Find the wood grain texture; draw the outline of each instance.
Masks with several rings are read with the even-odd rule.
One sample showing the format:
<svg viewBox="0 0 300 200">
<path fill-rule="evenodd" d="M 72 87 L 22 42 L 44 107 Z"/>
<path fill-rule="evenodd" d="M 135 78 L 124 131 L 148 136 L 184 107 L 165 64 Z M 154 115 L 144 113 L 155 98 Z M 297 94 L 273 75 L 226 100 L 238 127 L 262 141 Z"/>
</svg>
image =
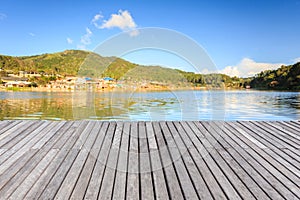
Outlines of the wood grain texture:
<svg viewBox="0 0 300 200">
<path fill-rule="evenodd" d="M 130 122 L 84 121 L 24 121 L 10 120 L 0 122 L 0 193 L 1 199 L 300 199 L 300 121 L 276 121 L 272 122 L 256 121 L 225 122 L 209 121 Z"/>
</svg>

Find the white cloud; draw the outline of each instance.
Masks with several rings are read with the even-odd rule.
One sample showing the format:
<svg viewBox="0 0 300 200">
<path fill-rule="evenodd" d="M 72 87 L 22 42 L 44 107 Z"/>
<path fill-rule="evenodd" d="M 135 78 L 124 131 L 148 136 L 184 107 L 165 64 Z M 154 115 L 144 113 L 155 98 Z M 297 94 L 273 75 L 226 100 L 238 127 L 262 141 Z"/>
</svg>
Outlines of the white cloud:
<svg viewBox="0 0 300 200">
<path fill-rule="evenodd" d="M 130 36 L 136 36 L 140 33 L 138 32 L 140 31 L 136 30 L 137 26 L 131 15 L 129 11 L 125 10 L 126 11 L 118 10 L 120 11 L 116 14 L 112 14 L 110 18 L 107 20 L 103 20 L 101 25 L 100 26 L 97 22 L 101 19 L 103 18 L 103 16 L 99 14 L 94 17 L 92 21 L 92 22 L 97 28 L 101 29 L 105 29 L 118 28 L 122 30 L 123 31 L 129 31 Z"/>
<path fill-rule="evenodd" d="M 86 28 L 86 34 L 81 37 L 81 42 L 83 45 L 87 45 L 91 44 L 91 37 L 93 33 L 92 32 L 89 28 Z"/>
<path fill-rule="evenodd" d="M 37 36 L 33 33 L 31 32 L 30 32 L 29 35 L 33 37 Z"/>
<path fill-rule="evenodd" d="M 101 27 L 102 26 L 98 24 L 98 21 L 103 18 L 103 15 L 101 14 L 96 14 L 92 20 L 91 23 L 96 27 L 100 29 Z"/>
<path fill-rule="evenodd" d="M 0 13 L 0 20 L 4 20 L 7 16 L 6 14 L 2 13 Z"/>
<path fill-rule="evenodd" d="M 248 58 L 244 58 L 240 63 L 235 66 L 228 66 L 223 69 L 224 70 L 219 70 L 219 73 L 223 73 L 228 75 L 231 76 L 246 77 L 253 76 L 258 73 L 262 71 L 269 70 L 273 70 L 278 68 L 286 64 L 280 63 L 260 63 Z"/>
<path fill-rule="evenodd" d="M 292 60 L 293 64 L 300 62 L 300 57 L 296 58 Z"/>
<path fill-rule="evenodd" d="M 85 35 L 82 36 L 80 42 L 81 43 L 77 45 L 78 50 L 79 49 L 86 50 L 86 46 L 90 44 L 91 44 L 91 38 L 93 34 L 91 30 L 88 28 L 86 28 L 86 32 Z"/>
<path fill-rule="evenodd" d="M 232 77 L 236 76 L 239 77 L 240 75 L 240 73 L 237 66 L 228 66 L 226 67 L 222 70 L 219 71 L 219 73 L 225 74 L 230 76 Z"/>
<path fill-rule="evenodd" d="M 67 38 L 67 43 L 69 44 L 73 44 L 73 40 L 71 38 Z"/>
</svg>

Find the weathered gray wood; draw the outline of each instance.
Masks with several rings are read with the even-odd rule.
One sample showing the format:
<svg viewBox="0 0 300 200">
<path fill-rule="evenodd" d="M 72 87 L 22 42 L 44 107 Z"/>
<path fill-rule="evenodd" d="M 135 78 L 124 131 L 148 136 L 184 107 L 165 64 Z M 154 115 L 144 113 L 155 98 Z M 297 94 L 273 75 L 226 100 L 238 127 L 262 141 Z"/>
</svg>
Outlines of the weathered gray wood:
<svg viewBox="0 0 300 200">
<path fill-rule="evenodd" d="M 294 129 L 294 130 L 298 131 L 300 128 L 300 122 L 292 121 L 287 121 L 289 122 L 285 122 L 291 125 Z M 299 132 L 296 132 L 299 136 L 300 134 Z"/>
<path fill-rule="evenodd" d="M 176 169 L 178 174 L 179 180 L 183 189 L 184 194 L 186 199 L 194 199 L 199 198 L 199 196 L 195 188 L 194 183 L 191 178 L 191 175 L 189 171 L 186 166 L 186 163 L 183 161 L 186 159 L 182 159 L 182 157 L 186 158 L 189 157 L 188 150 L 182 142 L 179 133 L 172 122 L 167 122 L 167 126 L 169 130 L 163 129 L 163 131 L 166 130 L 165 135 L 168 134 L 172 137 L 177 146 L 176 151 L 171 151 L 171 155 L 172 155 L 175 166 Z"/>
<path fill-rule="evenodd" d="M 113 196 L 112 198 L 117 200 L 120 199 L 126 199 L 126 190 L 127 174 L 128 168 L 127 170 L 128 162 L 128 156 L 129 142 L 130 126 L 129 122 L 125 122 L 123 125 L 122 134 L 122 138 L 119 155 L 118 164 L 116 169 L 117 171 L 114 185 Z"/>
<path fill-rule="evenodd" d="M 0 183 L 0 189 L 3 188 L 3 187 L 6 183 L 10 181 L 10 180 L 17 172 L 21 170 L 24 166 L 31 158 L 37 151 L 31 151 L 29 150 L 25 152 L 24 156 L 21 157 L 15 162 L 6 170 L 4 172 L 1 176 Z"/>
<path fill-rule="evenodd" d="M 216 162 L 221 170 L 222 170 L 224 174 L 228 179 L 242 198 L 247 199 L 254 199 L 254 197 L 249 190 L 240 179 L 241 178 L 237 176 L 231 168 L 230 165 L 227 164 L 219 153 L 218 151 L 227 151 L 224 149 L 220 149 L 217 151 L 216 149 L 212 149 L 211 151 L 210 149 L 210 153 L 215 162 Z M 217 135 L 222 133 L 222 130 L 218 128 L 216 127 L 218 127 L 215 123 L 211 123 L 212 127 L 213 127 L 210 131 L 211 135 Z M 210 124 L 207 122 L 202 122 L 203 126 L 207 128 Z M 225 144 L 220 142 L 220 138 L 218 138 L 218 141 L 214 140 L 211 141 L 214 143 L 218 142 L 222 145 L 224 145 Z"/>
<path fill-rule="evenodd" d="M 209 199 L 213 199 L 207 186 L 198 170 L 197 165 L 195 164 L 192 156 L 189 149 L 194 148 L 192 145 L 193 145 L 186 135 L 185 131 L 179 122 L 173 122 L 174 126 L 173 128 L 177 127 L 176 128 L 177 131 L 180 136 L 181 137 L 174 137 L 179 148 L 178 148 L 181 152 L 182 158 L 184 162 L 191 179 L 194 187 L 197 193 L 198 198 L 203 199 L 201 198 Z"/>
<path fill-rule="evenodd" d="M 33 199 L 38 197 L 41 195 L 48 184 L 52 179 L 57 172 L 62 163 L 68 154 L 72 154 L 69 152 L 71 148 L 75 143 L 82 132 L 86 126 L 87 122 L 76 122 L 72 125 L 77 129 L 70 128 L 65 134 L 66 135 L 71 135 L 73 136 L 69 139 L 68 137 L 62 137 L 59 141 L 54 144 L 53 149 L 57 149 L 56 147 L 59 142 L 61 146 L 62 145 L 65 145 L 60 148 L 59 147 L 59 152 L 53 160 L 40 177 L 34 184 L 30 190 L 26 195 L 24 198 L 27 199 Z M 78 128 L 77 125 L 81 125 Z M 66 146 L 68 147 L 63 147 Z"/>
<path fill-rule="evenodd" d="M 85 121 L 63 121 L 59 122 L 41 121 L 0 121 L 0 199 L 135 199 L 241 199 L 300 199 L 300 133 L 300 121 L 262 122 L 117 122 Z"/>
<path fill-rule="evenodd" d="M 299 172 L 300 167 L 300 163 L 290 157 L 290 156 L 280 149 L 278 149 L 276 145 L 273 144 L 275 143 L 270 142 L 267 140 L 261 140 L 265 145 L 270 147 L 270 150 L 269 148 L 265 149 L 262 149 L 270 155 L 273 156 L 271 157 L 287 167 L 290 171 L 298 176 L 300 175 L 300 170 Z M 240 123 L 247 128 L 248 128 L 249 132 L 252 132 L 254 137 L 257 136 L 256 132 L 258 131 L 253 125 L 242 122 L 244 123 Z M 250 125 L 249 127 L 247 126 Z M 248 133 L 250 134 L 252 133 Z"/>
<path fill-rule="evenodd" d="M 93 125 L 91 122 L 88 122 L 85 128 L 77 139 L 75 144 L 74 145 L 75 148 L 72 148 L 69 152 L 67 156 L 64 160 L 60 167 L 56 172 L 49 183 L 46 187 L 42 194 L 38 198 L 45 199 L 53 199 L 58 192 L 64 181 L 66 186 L 66 195 L 70 195 L 70 191 L 72 186 L 67 184 L 72 181 L 69 177 L 65 180 L 65 179 L 69 173 L 70 170 L 78 155 L 81 151 L 80 150 L 81 148 L 85 143 Z M 76 168 L 76 170 L 78 166 L 77 163 L 73 169 Z M 75 170 L 72 170 L 72 174 L 73 174 Z M 82 160 L 80 160 L 76 162 L 80 162 Z"/>
<path fill-rule="evenodd" d="M 232 170 L 235 174 L 228 174 L 227 176 L 231 181 L 231 182 L 235 187 L 242 197 L 247 199 L 249 198 L 253 198 L 252 195 L 259 199 L 268 199 L 269 197 L 265 194 L 257 183 L 253 179 L 254 176 L 258 176 L 254 172 L 247 169 L 252 169 L 247 165 L 243 159 L 235 160 L 235 156 L 231 156 L 229 152 L 227 152 L 233 148 L 228 142 L 224 140 L 224 134 L 227 130 L 223 128 L 223 123 L 219 122 L 212 122 L 214 131 L 211 131 L 211 133 L 218 142 L 223 146 L 227 148 L 216 150 L 220 155 Z M 222 164 L 223 160 L 219 165 L 221 168 L 226 170 L 226 164 Z M 242 184 L 237 178 L 236 176 L 245 184 L 245 188 Z M 221 159 L 216 158 L 214 159 L 218 162 Z M 215 149 L 211 151 L 216 154 Z M 250 194 L 246 191 L 248 190 L 252 193 Z M 257 181 L 262 184 L 261 180 Z M 231 169 L 227 169 L 230 173 Z M 211 142 L 216 142 L 215 140 Z M 248 173 L 250 172 L 251 176 Z M 236 150 L 232 150 L 233 152 Z M 240 147 L 235 147 L 238 148 Z"/>
<path fill-rule="evenodd" d="M 267 175 L 267 179 L 272 186 L 277 190 L 284 196 L 289 198 L 290 199 L 297 198 L 298 193 L 300 192 L 293 183 L 289 180 L 279 171 L 271 165 L 260 155 L 253 150 L 254 146 L 251 147 L 253 148 L 247 148 L 247 154 L 242 151 L 247 158 L 248 159 L 253 160 L 251 161 L 254 165 L 255 164 L 254 168 L 258 169 L 261 173 L 261 175 Z M 252 145 L 252 143 L 250 143 L 243 137 L 239 137 L 241 136 L 239 132 L 239 131 L 232 131 L 239 139 L 236 139 L 236 141 L 244 143 L 247 145 Z M 235 127 L 233 123 L 228 123 L 226 124 L 230 125 L 233 129 L 230 130 L 234 130 L 236 126 Z M 282 184 L 282 180 L 284 180 L 284 184 Z"/>
<path fill-rule="evenodd" d="M 95 142 L 91 148 L 90 149 L 89 144 L 84 145 L 86 146 L 85 150 L 89 152 L 88 157 L 85 164 L 84 165 L 80 175 L 75 186 L 72 194 L 70 198 L 71 199 L 83 199 L 85 194 L 86 189 L 88 186 L 89 181 L 93 171 L 94 166 L 95 166 L 100 149 L 98 145 L 101 147 L 103 140 L 104 134 L 99 134 L 103 123 L 97 122 L 92 130 L 90 134 L 90 141 L 92 141 L 94 137 Z M 97 150 L 92 151 L 94 150 L 91 149 L 95 146 L 97 147 L 93 148 Z"/>
<path fill-rule="evenodd" d="M 6 120 L 4 121 L 0 121 L 0 128 L 1 132 L 0 130 L 0 136 L 1 134 L 3 129 L 9 126 L 10 124 L 16 122 L 14 121 Z"/>
<path fill-rule="evenodd" d="M 289 149 L 282 149 L 283 153 L 284 152 L 292 158 L 293 160 L 294 161 L 299 163 L 300 161 L 300 153 L 298 154 L 294 152 Z M 296 166 L 299 166 L 300 164 L 298 165 Z"/>
<path fill-rule="evenodd" d="M 158 146 L 156 142 L 156 139 L 153 127 L 151 122 L 146 122 L 146 129 L 149 146 L 149 151 L 150 155 L 151 165 L 153 176 L 153 182 L 155 190 L 156 199 L 161 200 L 169 199 L 169 197 L 165 177 L 163 170 L 163 167 L 161 163 Z"/>
<path fill-rule="evenodd" d="M 30 135 L 32 131 L 33 131 L 44 124 L 46 122 L 44 121 L 36 121 L 36 123 L 32 124 L 30 124 L 30 127 L 24 129 L 24 134 L 18 134 L 21 132 L 17 131 L 16 131 L 12 134 L 11 134 L 7 137 L 2 140 L 0 140 L 2 144 L 1 147 L 1 148 L 6 149 L 10 149 L 16 144 L 20 141 L 28 136 L 29 133 Z M 19 130 L 22 131 L 22 130 L 23 129 Z"/>
<path fill-rule="evenodd" d="M 139 147 L 140 151 L 139 152 L 140 170 L 139 176 L 140 174 L 140 178 L 141 184 L 140 182 L 141 192 L 141 199 L 154 199 L 155 195 L 154 196 L 154 191 L 155 189 L 152 183 L 152 178 L 151 174 L 152 170 L 150 162 L 149 148 L 147 139 L 146 128 L 145 122 L 140 122 L 138 123 L 139 141 Z"/>
<path fill-rule="evenodd" d="M 258 127 L 264 130 L 266 130 L 266 132 L 272 139 L 281 143 L 286 147 L 284 148 L 299 148 L 300 146 L 293 141 L 290 140 L 284 137 L 280 134 L 278 134 L 274 135 L 274 133 L 278 131 L 275 128 L 268 126 L 269 125 L 263 122 L 250 122 L 256 125 Z"/>
<path fill-rule="evenodd" d="M 237 122 L 240 123 L 242 125 L 242 129 L 244 130 L 253 137 L 258 140 L 262 143 L 269 148 L 285 148 L 285 145 L 280 141 L 275 139 L 275 141 L 266 130 L 260 128 L 253 124 L 249 122 Z"/>
<path fill-rule="evenodd" d="M 264 173 L 260 171 L 257 169 L 259 165 L 258 166 L 256 162 L 251 162 L 251 157 L 247 157 L 250 156 L 246 153 L 247 148 L 243 148 L 239 146 L 239 142 L 237 137 L 231 133 L 235 131 L 233 130 L 225 124 L 221 137 L 224 138 L 224 142 L 228 142 L 233 148 L 229 148 L 227 149 L 228 153 L 232 156 L 251 177 L 271 199 L 282 198 L 284 197 L 272 186 L 273 182 L 268 182 L 268 178 L 264 177 Z M 253 193 L 256 194 L 256 195 L 261 193 Z"/>
<path fill-rule="evenodd" d="M 209 168 L 201 155 L 205 155 L 205 152 L 199 147 L 199 143 L 203 142 L 205 140 L 203 136 L 199 141 L 197 136 L 201 134 L 197 128 L 193 123 L 189 122 L 190 123 L 182 122 L 181 124 L 184 129 L 186 134 L 182 134 L 182 135 L 184 139 L 187 144 L 189 152 L 190 152 L 192 157 L 205 184 L 200 182 L 201 185 L 197 186 L 200 187 L 204 187 L 197 191 L 200 191 L 205 190 L 205 185 L 207 185 L 207 187 L 214 199 L 225 199 L 226 197 L 225 193 L 223 192 L 216 179 Z M 199 178 L 199 181 L 201 181 L 201 178 Z M 201 196 L 202 192 L 201 194 L 200 192 L 200 198 Z M 190 142 L 191 144 L 188 143 Z M 205 198 L 206 194 L 204 197 Z"/>
<path fill-rule="evenodd" d="M 50 139 L 51 138 L 52 138 L 54 134 L 59 134 L 59 129 L 60 129 L 67 123 L 64 121 L 61 122 L 56 124 L 56 126 L 47 132 L 47 134 L 36 143 L 35 144 L 32 148 L 33 149 L 41 149 Z M 64 132 L 63 130 L 62 132 Z"/>
<path fill-rule="evenodd" d="M 0 135 L 0 148 L 4 148 L 3 145 L 4 145 L 14 138 L 19 135 L 25 135 L 21 133 L 25 131 L 23 130 L 29 129 L 28 132 L 29 132 L 35 128 L 36 126 L 34 125 L 38 125 L 38 122 L 34 121 L 23 121 L 12 128 L 5 132 Z"/>
<path fill-rule="evenodd" d="M 35 143 L 39 141 L 39 139 L 46 135 L 46 132 L 39 133 L 38 129 L 36 129 L 36 130 L 32 132 L 33 133 L 28 136 L 30 137 L 26 137 L 26 140 L 23 140 L 18 143 L 14 146 L 12 148 L 13 150 L 16 149 L 17 151 L 7 151 L 0 157 L 7 156 L 6 154 L 13 153 L 5 162 L 1 162 L 0 169 L 0 174 L 1 174 L 8 168 L 19 158 L 24 155 L 25 152 L 32 147 Z M 49 126 L 46 128 L 50 128 L 55 127 L 55 122 L 54 124 L 53 122 L 51 127 Z M 36 135 L 37 134 L 39 135 Z M 32 138 L 33 137 L 35 138 Z"/>
<path fill-rule="evenodd" d="M 67 174 L 64 179 L 56 195 L 55 194 L 55 198 L 60 199 L 69 199 L 75 186 L 79 176 L 80 176 L 82 169 L 87 159 L 90 150 L 95 141 L 97 134 L 94 133 L 98 131 L 97 129 L 93 129 L 95 125 L 95 122 L 89 122 L 89 123 L 86 128 L 81 135 L 84 136 L 80 138 L 75 145 L 79 144 L 83 145 L 80 148 L 81 150 L 76 158 Z"/>
<path fill-rule="evenodd" d="M 300 128 L 298 129 L 296 129 L 288 123 L 284 121 L 278 121 L 280 122 L 276 122 L 270 123 L 269 121 L 269 125 L 276 127 L 275 126 L 280 130 L 283 131 L 284 136 L 285 134 L 291 137 L 297 139 L 293 141 L 296 141 L 298 144 L 300 140 L 300 136 L 299 134 Z"/>
<path fill-rule="evenodd" d="M 58 152 L 58 150 L 56 149 L 51 149 L 37 165 L 33 170 L 31 174 L 29 174 L 26 178 L 9 197 L 11 199 L 24 199 L 24 197 L 29 190 L 32 186 L 38 179 L 40 176 L 51 162 L 54 157 Z M 3 198 L 7 198 L 6 196 L 2 196 Z"/>
<path fill-rule="evenodd" d="M 169 151 L 169 148 L 166 142 L 160 125 L 159 122 L 153 122 L 153 126 L 159 151 L 159 154 L 161 158 L 163 170 L 164 172 L 167 185 L 167 190 L 168 188 L 170 198 L 173 199 L 183 199 L 184 195 L 176 173 L 175 169 L 173 165 L 173 161 Z"/>
<path fill-rule="evenodd" d="M 139 178 L 139 157 L 138 152 L 139 154 L 138 137 L 138 131 L 137 122 L 133 122 L 131 123 L 130 136 L 130 142 L 128 162 L 128 171 L 127 186 L 126 190 L 127 198 L 130 199 L 138 199 L 140 198 L 139 185 L 140 185 Z"/>
<path fill-rule="evenodd" d="M 298 137 L 290 131 L 287 130 L 278 126 L 276 122 L 271 123 L 269 122 L 261 122 L 259 123 L 266 127 L 269 131 L 270 132 L 275 136 L 287 143 L 291 143 L 291 144 L 295 145 L 295 148 L 300 148 L 299 141 L 300 140 L 294 137 Z"/>
<path fill-rule="evenodd" d="M 21 121 L 17 120 L 17 121 L 13 121 L 9 123 L 5 126 L 0 129 L 0 136 L 5 132 L 14 127 L 23 121 L 19 120 Z"/>
<path fill-rule="evenodd" d="M 220 184 L 225 193 L 228 198 L 233 199 L 240 199 L 240 197 L 236 190 L 234 188 L 230 183 L 227 177 L 223 174 L 221 170 L 215 162 L 209 153 L 214 148 L 210 149 L 207 149 L 206 151 L 205 147 L 198 143 L 197 148 L 200 148 L 202 151 L 199 152 L 203 154 L 202 155 L 208 166 L 212 172 L 217 178 L 218 183 Z M 195 124 L 196 126 L 205 137 L 206 138 L 212 138 L 212 137 L 208 131 L 206 130 L 200 122 L 195 122 Z M 213 143 L 214 147 L 215 146 L 221 145 L 218 143 Z M 221 148 L 220 146 L 219 149 Z"/>
<path fill-rule="evenodd" d="M 290 165 L 279 156 L 269 149 L 260 149 L 250 143 L 249 142 L 249 146 L 253 148 L 257 153 L 258 154 L 270 163 L 281 173 L 287 177 L 291 180 L 296 183 L 297 186 L 299 186 L 300 182 L 298 183 L 297 183 L 299 180 L 299 171 L 295 168 Z M 283 164 L 287 165 L 294 170 L 295 170 L 294 172 L 285 168 Z M 243 129 L 244 128 L 239 125 L 235 124 L 235 127 L 238 126 Z M 252 130 L 248 130 L 249 135 L 251 131 Z M 270 155 L 274 157 L 272 159 L 270 156 Z M 280 160 L 281 162 L 276 161 L 276 160 Z M 268 152 L 269 154 L 269 155 L 266 153 L 264 152 Z M 264 166 L 266 166 L 265 163 Z M 277 171 L 276 174 L 278 173 Z"/>
<path fill-rule="evenodd" d="M 107 161 L 102 185 L 99 192 L 99 199 L 111 199 L 112 197 L 113 189 L 116 173 L 117 163 L 119 155 L 121 140 L 122 142 L 122 133 L 123 125 L 121 122 L 117 122 L 116 127 L 110 134 L 114 134 L 112 142 L 110 147 L 108 161 Z"/>
<path fill-rule="evenodd" d="M 22 181 L 27 178 L 27 177 L 32 170 L 38 165 L 45 156 L 47 157 L 49 150 L 50 152 L 50 157 L 48 157 L 48 163 L 52 159 L 54 155 L 52 151 L 51 150 L 51 148 L 56 141 L 60 138 L 59 134 L 54 135 L 56 136 L 50 138 L 47 144 L 49 145 L 45 146 L 44 147 L 44 148 L 36 153 L 32 159 L 25 164 L 24 162 L 24 165 L 18 173 L 14 175 L 14 176 L 5 186 L 2 190 L 2 191 L 6 191 L 7 196 L 5 196 L 1 195 L 5 198 L 7 198 L 11 192 L 13 192 L 15 189 L 21 187 L 17 184 L 24 185 Z M 58 123 L 57 128 L 52 129 L 53 133 L 49 132 L 49 135 L 52 135 L 62 126 L 58 125 L 62 123 Z M 23 191 L 24 191 L 26 187 L 23 187 Z M 21 193 L 17 194 L 21 196 Z M 31 187 L 27 187 L 28 189 Z M 5 190 L 5 188 L 9 189 Z M 32 150 L 34 150 L 33 147 Z"/>
<path fill-rule="evenodd" d="M 102 182 L 106 165 L 108 159 L 109 151 L 112 142 L 113 136 L 113 132 L 115 129 L 116 124 L 114 123 L 110 123 L 104 122 L 99 134 L 104 135 L 104 140 L 102 145 L 100 148 L 100 152 L 97 158 L 97 161 L 94 169 L 84 198 L 87 199 L 97 199 Z"/>
<path fill-rule="evenodd" d="M 39 158 L 43 158 L 43 157 L 48 151 L 51 147 L 53 145 L 52 142 L 54 142 L 59 138 L 54 138 L 54 137 L 49 140 L 49 144 L 48 148 L 42 149 L 44 150 L 38 153 L 38 157 L 35 157 L 33 161 L 29 164 L 31 164 L 29 167 L 33 168 L 34 166 L 35 165 L 31 163 L 37 163 L 39 162 Z M 10 169 L 19 169 L 15 166 L 12 168 L 7 168 L 9 169 L 5 171 L 5 176 L 9 175 L 12 170 Z M 24 162 L 23 158 L 27 156 L 21 156 L 21 159 L 19 160 L 22 160 L 21 164 L 23 163 L 24 166 L 20 165 L 22 171 L 22 168 L 24 168 L 26 162 Z M 22 176 L 17 176 L 13 174 L 14 176 L 13 180 L 14 179 L 15 181 L 17 177 L 19 177 L 19 179 L 20 179 L 26 175 L 26 173 L 23 173 L 21 174 Z M 29 169 L 28 168 L 26 172 L 28 172 Z M 10 187 L 11 190 L 14 187 Z M 15 163 L 20 163 L 21 162 L 17 162 Z M 19 175 L 21 173 L 17 174 Z M 13 164 L 15 165 L 17 164 Z M 6 178 L 7 180 L 7 177 Z"/>
</svg>

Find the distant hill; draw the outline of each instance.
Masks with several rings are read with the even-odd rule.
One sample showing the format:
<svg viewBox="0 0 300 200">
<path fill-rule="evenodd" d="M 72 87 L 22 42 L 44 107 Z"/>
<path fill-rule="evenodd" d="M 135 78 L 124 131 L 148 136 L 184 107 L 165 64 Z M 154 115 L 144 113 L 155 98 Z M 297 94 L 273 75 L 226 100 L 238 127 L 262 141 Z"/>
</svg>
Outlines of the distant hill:
<svg viewBox="0 0 300 200">
<path fill-rule="evenodd" d="M 157 66 L 144 66 L 132 63 L 120 58 L 114 57 L 103 57 L 92 52 L 77 50 L 65 50 L 67 51 L 57 53 L 28 56 L 16 57 L 0 55 L 0 69 L 16 74 L 21 71 L 44 74 L 53 74 L 54 76 L 58 74 L 63 76 L 70 75 L 86 77 L 111 77 L 117 80 L 122 80 L 136 82 L 146 81 L 150 82 L 153 81 L 169 83 L 185 83 L 202 86 L 207 84 L 214 85 L 221 88 L 222 83 L 227 83 L 230 78 L 229 76 L 216 74 L 214 75 L 206 75 L 196 74 L 192 72 L 186 72 L 179 70 Z M 218 85 L 214 83 L 219 82 Z"/>
<path fill-rule="evenodd" d="M 133 82 L 156 82 L 171 83 L 177 85 L 204 86 L 222 88 L 242 88 L 249 85 L 253 88 L 266 89 L 300 89 L 300 63 L 288 66 L 283 66 L 276 70 L 267 70 L 247 79 L 235 77 L 230 77 L 223 74 L 197 74 L 190 72 L 158 66 L 144 66 L 129 62 L 123 59 L 115 57 L 104 57 L 92 52 L 77 50 L 68 50 L 61 52 L 41 55 L 16 57 L 0 55 L 0 76 L 5 76 L 6 72 L 17 74 L 20 70 L 33 73 L 46 74 L 55 76 L 59 75 L 64 76 L 71 75 L 75 76 L 96 78 L 103 77 L 111 77 L 118 80 Z"/>
<path fill-rule="evenodd" d="M 83 64 L 87 65 L 88 64 L 95 68 L 97 67 L 104 68 L 110 64 L 116 58 L 112 57 L 103 57 L 97 54 L 91 52 L 76 50 L 65 50 L 67 51 L 57 53 L 32 56 L 17 57 L 7 56 L 0 55 L 0 68 L 4 70 L 9 70 L 15 73 L 19 71 L 23 71 L 32 72 L 52 74 L 71 75 L 77 75 L 80 69 Z"/>
<path fill-rule="evenodd" d="M 293 65 L 286 66 L 282 66 L 279 68 L 275 70 L 267 70 L 260 73 L 253 77 L 250 83 L 250 84 L 252 88 L 265 89 L 272 89 L 293 90 L 300 90 L 300 62 Z"/>
</svg>

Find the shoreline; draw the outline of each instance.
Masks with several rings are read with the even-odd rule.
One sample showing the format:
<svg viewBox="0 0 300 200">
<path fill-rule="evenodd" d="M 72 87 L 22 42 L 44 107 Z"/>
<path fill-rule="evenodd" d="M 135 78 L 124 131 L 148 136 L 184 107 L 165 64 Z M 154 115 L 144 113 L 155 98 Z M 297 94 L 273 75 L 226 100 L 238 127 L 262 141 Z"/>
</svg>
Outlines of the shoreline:
<svg viewBox="0 0 300 200">
<path fill-rule="evenodd" d="M 126 87 L 120 88 L 116 87 L 112 88 L 96 89 L 98 88 L 84 89 L 57 88 L 39 87 L 20 87 L 22 88 L 16 87 L 8 88 L 4 87 L 0 87 L 0 92 L 67 92 L 84 91 L 105 92 L 128 92 L 132 91 L 145 92 L 153 92 L 174 91 L 268 91 L 273 92 L 271 91 L 282 92 L 300 92 L 300 90 L 277 89 L 271 89 L 253 88 L 249 89 L 243 88 L 219 88 L 197 87 L 152 87 L 146 88 L 134 86 L 130 86 L 132 87 Z"/>
<path fill-rule="evenodd" d="M 109 92 L 113 91 L 120 92 L 136 91 L 143 92 L 167 91 L 181 91 L 179 90 L 188 91 L 212 91 L 210 90 L 219 91 L 232 91 L 237 90 L 241 91 L 245 90 L 249 90 L 250 89 L 242 88 L 222 88 L 200 87 L 149 87 L 145 88 L 145 87 L 132 86 L 128 86 L 127 87 L 123 87 L 101 88 L 91 88 L 79 89 L 63 88 L 59 88 L 37 87 L 12 87 L 8 88 L 4 87 L 0 87 L 0 92 L 67 92 L 84 91 L 105 92 Z"/>
</svg>

